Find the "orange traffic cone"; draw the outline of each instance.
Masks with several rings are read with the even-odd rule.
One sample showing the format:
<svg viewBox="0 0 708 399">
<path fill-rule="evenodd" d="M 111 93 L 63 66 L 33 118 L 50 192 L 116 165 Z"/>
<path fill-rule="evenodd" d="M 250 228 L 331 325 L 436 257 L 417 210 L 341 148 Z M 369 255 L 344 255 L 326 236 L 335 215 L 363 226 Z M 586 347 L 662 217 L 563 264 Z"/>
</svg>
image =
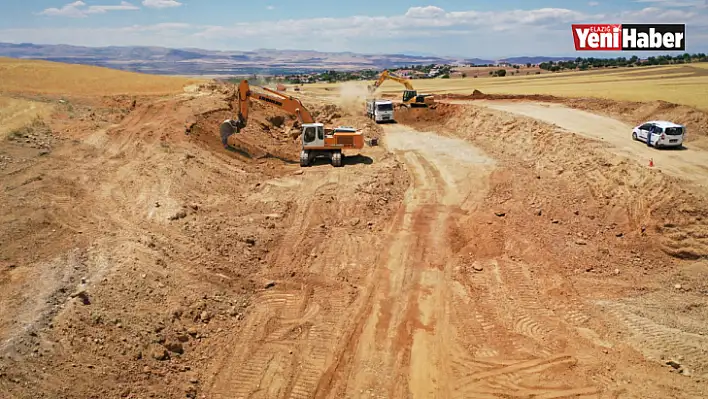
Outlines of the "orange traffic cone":
<svg viewBox="0 0 708 399">
<path fill-rule="evenodd" d="M 654 158 L 650 159 L 649 166 L 649 167 L 653 167 L 654 166 L 653 159 Z"/>
</svg>

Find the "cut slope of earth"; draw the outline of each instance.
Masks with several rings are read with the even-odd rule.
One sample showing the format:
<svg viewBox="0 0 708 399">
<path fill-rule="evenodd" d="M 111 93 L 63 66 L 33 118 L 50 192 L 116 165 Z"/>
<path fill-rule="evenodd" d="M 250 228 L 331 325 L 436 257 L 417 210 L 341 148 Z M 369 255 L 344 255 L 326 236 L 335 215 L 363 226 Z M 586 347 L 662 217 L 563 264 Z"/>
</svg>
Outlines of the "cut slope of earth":
<svg viewBox="0 0 708 399">
<path fill-rule="evenodd" d="M 546 95 L 487 94 L 475 90 L 474 94 L 469 95 L 447 94 L 436 95 L 440 102 L 455 104 L 466 104 L 481 100 L 489 100 L 511 102 L 534 102 L 563 104 L 573 108 L 592 112 L 596 114 L 604 115 L 633 126 L 640 124 L 649 120 L 668 120 L 685 125 L 688 130 L 686 142 L 703 149 L 708 149 L 708 113 L 703 110 L 684 105 L 675 104 L 664 101 L 632 102 L 593 98 L 585 98 L 575 99 Z"/>
<path fill-rule="evenodd" d="M 608 143 L 610 149 L 639 163 L 648 163 L 651 159 L 659 169 L 677 177 L 692 181 L 700 185 L 705 185 L 708 189 L 708 166 L 705 161 L 708 157 L 708 152 L 697 148 L 691 148 L 690 143 L 677 150 L 668 149 L 659 151 L 630 139 L 633 126 L 611 118 L 580 110 L 570 108 L 557 104 L 521 102 L 479 101 L 476 104 L 486 107 L 534 118 L 559 127 L 571 133 L 576 133 Z"/>
</svg>

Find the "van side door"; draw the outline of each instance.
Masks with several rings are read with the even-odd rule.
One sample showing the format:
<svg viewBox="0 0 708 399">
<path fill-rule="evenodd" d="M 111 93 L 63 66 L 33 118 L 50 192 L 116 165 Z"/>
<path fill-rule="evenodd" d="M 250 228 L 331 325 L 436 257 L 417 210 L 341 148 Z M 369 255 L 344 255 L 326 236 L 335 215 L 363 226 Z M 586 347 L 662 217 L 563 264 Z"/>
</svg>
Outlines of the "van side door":
<svg viewBox="0 0 708 399">
<path fill-rule="evenodd" d="M 653 125 L 654 124 L 649 123 L 645 123 L 640 127 L 639 132 L 639 138 L 645 141 L 647 140 L 649 132 Z"/>
</svg>

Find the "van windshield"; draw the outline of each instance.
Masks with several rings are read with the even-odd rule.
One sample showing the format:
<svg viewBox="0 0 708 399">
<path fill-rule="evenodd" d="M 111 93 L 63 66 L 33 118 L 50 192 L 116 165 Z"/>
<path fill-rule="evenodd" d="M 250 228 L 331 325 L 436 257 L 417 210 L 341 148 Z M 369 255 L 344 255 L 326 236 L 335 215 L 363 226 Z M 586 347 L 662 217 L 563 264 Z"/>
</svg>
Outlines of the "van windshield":
<svg viewBox="0 0 708 399">
<path fill-rule="evenodd" d="M 683 134 L 683 128 L 681 127 L 668 127 L 664 129 L 665 134 L 670 135 L 674 135 L 674 136 Z"/>
<path fill-rule="evenodd" d="M 392 111 L 393 109 L 393 105 L 391 104 L 380 104 L 376 106 L 379 111 Z"/>
</svg>

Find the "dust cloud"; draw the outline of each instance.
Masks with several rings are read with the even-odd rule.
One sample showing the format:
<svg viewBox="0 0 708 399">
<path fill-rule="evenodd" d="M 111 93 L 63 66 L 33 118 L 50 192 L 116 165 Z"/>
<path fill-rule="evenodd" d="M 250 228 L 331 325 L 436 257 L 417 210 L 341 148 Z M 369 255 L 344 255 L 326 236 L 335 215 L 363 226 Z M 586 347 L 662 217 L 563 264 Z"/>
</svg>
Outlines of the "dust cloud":
<svg viewBox="0 0 708 399">
<path fill-rule="evenodd" d="M 363 105 L 368 95 L 367 86 L 359 82 L 341 82 L 340 87 L 338 102 L 347 109 L 351 106 L 356 106 Z"/>
</svg>

